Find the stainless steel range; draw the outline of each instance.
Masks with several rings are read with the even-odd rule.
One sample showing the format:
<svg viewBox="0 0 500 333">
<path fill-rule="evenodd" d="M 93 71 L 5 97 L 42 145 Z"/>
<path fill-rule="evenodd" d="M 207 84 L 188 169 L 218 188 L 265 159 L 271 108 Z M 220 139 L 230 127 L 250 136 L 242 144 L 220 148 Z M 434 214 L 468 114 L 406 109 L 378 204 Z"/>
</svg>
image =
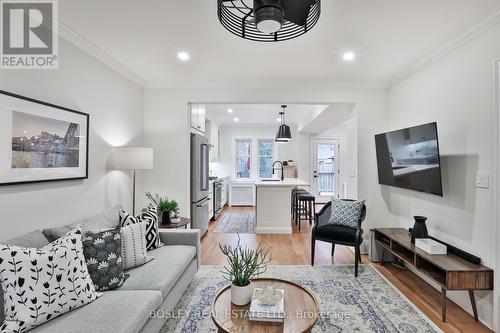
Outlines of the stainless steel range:
<svg viewBox="0 0 500 333">
<path fill-rule="evenodd" d="M 214 185 L 213 193 L 214 191 L 214 213 L 213 220 L 217 220 L 217 219 L 220 215 L 223 208 L 222 201 L 222 190 L 224 185 L 224 181 L 221 177 L 219 179 L 215 181 L 213 187 Z"/>
</svg>

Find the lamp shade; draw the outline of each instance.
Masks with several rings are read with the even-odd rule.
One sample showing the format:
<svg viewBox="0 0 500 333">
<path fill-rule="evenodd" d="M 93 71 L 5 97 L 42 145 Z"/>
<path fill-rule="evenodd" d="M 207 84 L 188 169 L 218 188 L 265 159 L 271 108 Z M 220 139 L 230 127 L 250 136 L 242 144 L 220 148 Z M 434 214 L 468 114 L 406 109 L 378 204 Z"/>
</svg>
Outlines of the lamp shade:
<svg viewBox="0 0 500 333">
<path fill-rule="evenodd" d="M 119 170 L 134 170 L 153 169 L 153 148 L 135 147 L 119 147 L 113 154 L 114 169 Z"/>
<path fill-rule="evenodd" d="M 291 140 L 292 139 L 290 127 L 287 125 L 284 124 L 279 127 L 278 132 L 276 137 L 276 141 L 279 142 L 287 142 Z"/>
</svg>

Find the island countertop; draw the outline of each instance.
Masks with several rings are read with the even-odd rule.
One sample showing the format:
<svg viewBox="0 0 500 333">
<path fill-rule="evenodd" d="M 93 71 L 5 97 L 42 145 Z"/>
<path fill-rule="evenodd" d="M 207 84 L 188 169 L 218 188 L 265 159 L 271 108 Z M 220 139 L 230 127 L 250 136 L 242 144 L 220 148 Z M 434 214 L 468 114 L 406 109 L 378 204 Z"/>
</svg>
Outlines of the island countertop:
<svg viewBox="0 0 500 333">
<path fill-rule="evenodd" d="M 255 182 L 255 186 L 258 187 L 284 187 L 305 186 L 310 186 L 310 184 L 298 178 L 285 178 L 282 182 L 281 180 L 275 181 L 271 181 L 259 180 Z"/>
</svg>

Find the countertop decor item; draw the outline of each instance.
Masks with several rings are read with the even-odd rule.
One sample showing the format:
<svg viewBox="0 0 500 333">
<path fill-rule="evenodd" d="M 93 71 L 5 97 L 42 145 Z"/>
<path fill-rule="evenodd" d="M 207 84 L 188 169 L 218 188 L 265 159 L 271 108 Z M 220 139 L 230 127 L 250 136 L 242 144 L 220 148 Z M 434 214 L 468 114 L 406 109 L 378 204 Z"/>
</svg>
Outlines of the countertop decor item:
<svg viewBox="0 0 500 333">
<path fill-rule="evenodd" d="M 82 179 L 88 179 L 89 114 L 0 90 L 0 144 L 2 153 L 0 155 L 0 185 L 12 185 L 42 182 Z"/>
<path fill-rule="evenodd" d="M 243 246 L 238 235 L 238 244 L 234 247 L 227 245 L 218 244 L 223 254 L 227 257 L 228 265 L 224 267 L 223 274 L 225 279 L 231 283 L 231 301 L 234 305 L 241 306 L 247 305 L 251 300 L 253 292 L 252 283 L 252 279 L 264 273 L 267 269 L 267 265 L 270 261 L 269 250 L 260 249 L 260 245 L 254 250 L 249 249 L 247 245 Z"/>
<path fill-rule="evenodd" d="M 415 244 L 415 239 L 418 238 L 428 238 L 428 231 L 425 223 L 427 219 L 427 217 L 421 216 L 414 216 L 415 223 L 412 229 L 411 238 L 411 243 Z"/>
<path fill-rule="evenodd" d="M 158 194 L 153 194 L 147 191 L 146 197 L 152 204 L 156 206 L 159 215 L 161 213 L 161 218 L 162 224 L 168 224 L 172 223 L 172 218 L 179 219 L 179 209 L 178 204 L 175 200 L 171 200 L 166 197 L 162 197 Z"/>
<path fill-rule="evenodd" d="M 416 238 L 415 241 L 415 246 L 420 249 L 430 254 L 447 254 L 447 246 L 439 242 L 429 238 Z"/>
<path fill-rule="evenodd" d="M 233 34 L 245 39 L 261 42 L 274 42 L 292 39 L 300 36 L 306 33 L 314 27 L 320 18 L 321 10 L 320 0 L 299 1 L 293 0 L 217 0 L 218 6 L 217 10 L 220 23 L 229 31 Z"/>
<path fill-rule="evenodd" d="M 112 161 L 116 170 L 133 170 L 133 184 L 132 213 L 134 216 L 135 212 L 136 178 L 136 170 L 146 170 L 153 169 L 153 148 L 135 147 L 119 147 L 111 156 Z"/>
</svg>

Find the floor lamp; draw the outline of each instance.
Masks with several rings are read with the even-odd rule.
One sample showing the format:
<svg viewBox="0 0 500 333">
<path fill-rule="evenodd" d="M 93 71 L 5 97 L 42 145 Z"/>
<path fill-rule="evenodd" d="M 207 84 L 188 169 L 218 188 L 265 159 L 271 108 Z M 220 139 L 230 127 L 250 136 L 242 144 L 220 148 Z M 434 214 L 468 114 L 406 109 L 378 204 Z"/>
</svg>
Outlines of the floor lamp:
<svg viewBox="0 0 500 333">
<path fill-rule="evenodd" d="M 117 170 L 133 170 L 133 194 L 132 203 L 133 205 L 132 214 L 135 215 L 136 177 L 136 170 L 144 170 L 153 169 L 153 148 L 135 147 L 119 147 L 114 153 L 114 168 Z"/>
</svg>

